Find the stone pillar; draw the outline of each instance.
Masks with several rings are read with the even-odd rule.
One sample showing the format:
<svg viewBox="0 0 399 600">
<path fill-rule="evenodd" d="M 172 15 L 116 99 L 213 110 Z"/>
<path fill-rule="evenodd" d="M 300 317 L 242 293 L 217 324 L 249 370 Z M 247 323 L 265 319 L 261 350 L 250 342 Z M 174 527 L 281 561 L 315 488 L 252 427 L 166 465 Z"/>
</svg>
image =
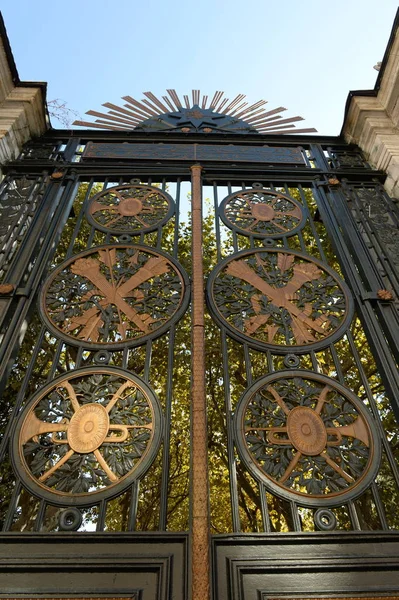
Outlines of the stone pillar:
<svg viewBox="0 0 399 600">
<path fill-rule="evenodd" d="M 49 126 L 46 108 L 46 84 L 38 82 L 21 82 L 15 64 L 3 20 L 0 13 L 0 179 L 2 178 L 1 169 L 2 165 L 18 156 L 24 143 L 43 134 Z"/>
</svg>

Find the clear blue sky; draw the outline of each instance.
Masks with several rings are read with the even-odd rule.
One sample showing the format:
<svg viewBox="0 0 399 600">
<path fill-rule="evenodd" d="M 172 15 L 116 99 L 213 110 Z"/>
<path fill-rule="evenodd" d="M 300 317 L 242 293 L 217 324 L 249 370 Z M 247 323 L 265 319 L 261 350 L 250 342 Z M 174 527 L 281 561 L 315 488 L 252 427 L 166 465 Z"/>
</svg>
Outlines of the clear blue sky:
<svg viewBox="0 0 399 600">
<path fill-rule="evenodd" d="M 261 99 L 269 100 L 268 109 L 283 105 L 288 109 L 284 116 L 302 115 L 306 119 L 302 126 L 316 127 L 321 134 L 338 135 L 341 128 L 345 103 L 349 90 L 374 88 L 377 72 L 372 68 L 383 56 L 397 8 L 395 0 L 344 0 L 299 2 L 295 0 L 205 0 L 186 2 L 175 0 L 71 0 L 64 2 L 45 0 L 3 0 L 0 5 L 21 79 L 48 81 L 48 100 L 59 98 L 64 100 L 83 117 L 87 109 L 101 110 L 102 102 L 120 103 L 120 96 L 129 95 L 141 99 L 143 90 L 162 95 L 167 88 L 175 88 L 181 96 L 196 87 L 211 96 L 217 90 L 224 90 L 230 99 L 240 92 L 246 94 L 251 103 Z"/>
</svg>

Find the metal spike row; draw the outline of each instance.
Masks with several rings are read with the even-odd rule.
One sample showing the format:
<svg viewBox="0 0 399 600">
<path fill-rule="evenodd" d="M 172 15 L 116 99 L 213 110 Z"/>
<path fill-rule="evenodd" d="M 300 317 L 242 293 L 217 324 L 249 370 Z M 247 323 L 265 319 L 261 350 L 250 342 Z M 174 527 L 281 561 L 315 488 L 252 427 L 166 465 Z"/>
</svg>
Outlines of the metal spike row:
<svg viewBox="0 0 399 600">
<path fill-rule="evenodd" d="M 89 111 L 85 114 L 101 118 L 94 123 L 83 121 L 74 121 L 74 125 L 111 129 L 119 129 L 130 130 L 149 118 L 158 117 L 169 112 L 180 111 L 183 107 L 175 89 L 170 89 L 166 91 L 169 96 L 162 96 L 163 103 L 151 92 L 144 92 L 145 98 L 140 102 L 129 96 L 122 97 L 127 103 L 124 108 L 111 103 L 103 103 L 104 107 L 110 109 L 107 114 L 95 111 Z M 282 119 L 278 113 L 285 111 L 286 107 L 280 107 L 266 112 L 263 107 L 268 102 L 261 100 L 249 106 L 247 102 L 242 102 L 246 96 L 240 93 L 229 103 L 228 98 L 223 98 L 224 92 L 216 91 L 209 105 L 209 109 L 245 122 L 261 133 L 307 133 L 316 132 L 315 128 L 296 129 L 293 123 L 304 119 L 298 116 L 286 119 Z M 193 105 L 200 105 L 201 97 L 201 90 L 192 90 L 192 97 Z M 208 95 L 202 95 L 201 109 L 207 109 Z M 191 108 L 190 100 L 188 95 L 184 95 L 185 109 Z"/>
</svg>

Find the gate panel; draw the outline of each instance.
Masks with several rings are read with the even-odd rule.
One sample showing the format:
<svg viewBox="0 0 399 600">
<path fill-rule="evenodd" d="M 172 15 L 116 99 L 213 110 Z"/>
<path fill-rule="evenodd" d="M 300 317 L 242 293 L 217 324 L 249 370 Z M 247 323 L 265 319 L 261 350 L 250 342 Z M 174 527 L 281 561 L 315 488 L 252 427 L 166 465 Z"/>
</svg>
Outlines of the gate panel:
<svg viewBox="0 0 399 600">
<path fill-rule="evenodd" d="M 212 262 L 227 257 L 212 274 L 208 286 L 208 302 L 221 330 L 209 323 L 209 384 L 211 423 L 214 428 L 211 449 L 211 478 L 215 483 L 211 497 L 213 531 L 220 534 L 232 530 L 247 532 L 384 529 L 397 528 L 396 517 L 390 509 L 389 497 L 397 497 L 398 478 L 395 425 L 388 396 L 372 356 L 361 322 L 351 311 L 351 298 L 345 299 L 345 310 L 331 286 L 326 298 L 311 291 L 325 279 L 316 269 L 329 264 L 340 277 L 342 271 L 328 233 L 320 217 L 324 208 L 318 187 L 305 184 L 232 181 L 226 184 L 215 182 L 213 186 L 215 210 L 225 223 L 216 223 L 216 246 Z M 301 427 L 315 427 L 315 441 L 322 436 L 323 427 L 316 417 L 308 414 L 313 423 L 303 422 L 306 411 L 283 386 L 296 380 L 297 391 L 303 396 L 305 382 L 312 378 L 310 397 L 320 395 L 326 385 L 337 394 L 351 390 L 367 409 L 367 420 L 374 429 L 375 445 L 367 467 L 363 466 L 370 476 L 360 475 L 363 449 L 371 450 L 370 439 L 362 449 L 348 446 L 348 437 L 340 449 L 328 419 L 326 440 L 306 450 L 304 433 L 295 440 L 294 426 L 288 424 L 288 438 L 284 409 L 288 414 L 294 407 Z M 275 290 L 283 289 L 293 279 L 288 268 L 302 261 L 309 273 L 311 264 L 315 273 L 305 281 L 305 293 L 299 284 L 291 293 L 288 312 L 306 325 L 285 333 L 286 344 L 280 345 L 282 304 Z M 316 339 L 313 319 L 317 318 L 323 332 L 323 319 L 330 319 L 331 325 Z M 267 264 L 266 272 L 272 272 L 276 282 L 266 276 L 261 279 L 255 262 Z M 301 219 L 295 201 L 300 203 L 307 222 L 305 227 L 296 232 Z M 260 306 L 260 293 L 268 294 L 272 308 Z M 342 411 L 342 424 L 333 419 L 335 426 L 343 427 L 352 419 Z M 288 393 L 289 411 L 277 394 Z M 301 450 L 305 467 L 298 469 L 296 459 Z M 214 360 L 218 350 L 222 352 L 224 368 Z M 224 392 L 214 384 L 224 375 Z M 274 208 L 274 224 L 270 207 L 276 206 L 280 201 L 280 216 Z M 369 484 L 357 486 L 352 485 L 358 477 Z M 265 206 L 263 220 L 256 218 L 262 211 L 254 205 Z M 376 473 L 381 442 L 382 454 L 380 470 Z M 225 518 L 231 500 L 231 521 Z M 298 289 L 302 291 L 304 301 L 298 303 Z M 305 307 L 317 298 L 317 308 Z M 349 278 L 348 283 L 356 292 L 356 282 Z M 220 478 L 224 483 L 224 495 L 220 494 Z M 287 273 L 285 280 L 278 280 L 282 271 Z M 355 446 L 363 443 L 354 435 Z M 264 230 L 263 237 L 255 230 L 260 227 Z M 340 307 L 333 315 L 330 306 Z M 249 442 L 248 427 L 254 431 Z M 310 401 L 302 406 L 313 407 Z M 230 224 L 230 232 L 223 224 Z"/>
<path fill-rule="evenodd" d="M 64 509 L 77 503 L 82 507 L 83 520 L 77 527 L 80 531 L 185 530 L 188 526 L 188 402 L 189 386 L 180 374 L 189 357 L 177 340 L 186 338 L 189 325 L 188 316 L 182 320 L 189 298 L 189 280 L 177 261 L 179 230 L 183 261 L 189 254 L 190 238 L 187 227 L 179 223 L 181 181 L 144 182 L 123 180 L 101 182 L 92 178 L 81 182 L 71 200 L 71 209 L 58 244 L 52 253 L 45 284 L 39 294 L 41 319 L 36 312 L 30 324 L 3 398 L 3 414 L 19 414 L 35 393 L 40 395 L 37 406 L 28 407 L 22 417 L 6 422 L 2 447 L 3 492 L 2 513 L 3 530 L 49 532 L 65 528 Z M 100 385 L 95 378 L 110 366 L 110 374 L 103 374 L 102 383 L 110 393 L 118 394 L 118 386 L 135 386 L 128 373 L 136 373 L 142 401 L 154 394 L 161 404 L 162 420 L 158 419 L 153 435 L 163 441 L 162 448 L 157 452 L 154 464 L 140 467 L 142 474 L 128 485 L 115 486 L 116 492 L 94 493 L 96 487 L 107 489 L 115 477 L 129 479 L 129 471 L 136 468 L 137 453 L 151 454 L 143 434 L 125 454 L 111 454 L 112 444 L 120 445 L 117 438 L 133 431 L 135 427 L 152 427 L 151 418 L 132 413 L 127 422 L 123 416 L 109 412 L 114 433 L 105 439 L 106 452 L 92 448 L 99 462 L 74 463 L 73 449 L 78 460 L 85 456 L 82 438 L 75 442 L 69 429 L 72 413 L 68 404 L 75 393 L 79 401 L 86 392 L 94 403 L 99 402 L 94 388 L 85 391 L 85 386 Z M 119 277 L 119 287 L 139 273 L 125 292 L 119 291 L 120 316 L 106 313 L 106 285 L 100 279 L 108 276 L 107 267 L 112 276 Z M 22 488 L 19 476 L 15 479 L 9 456 L 9 440 L 19 436 L 19 442 L 14 442 L 15 465 L 29 491 Z M 58 398 L 60 415 L 50 405 L 61 388 L 63 399 Z M 115 193 L 121 196 L 122 215 L 115 211 Z M 133 196 L 142 204 L 140 213 L 128 198 Z M 119 411 L 129 405 L 129 396 L 125 395 Z M 81 437 L 83 430 L 76 417 L 74 426 Z M 107 377 L 120 378 L 113 386 L 106 381 Z M 179 364 L 175 364 L 175 351 L 179 347 Z M 125 467 L 118 472 L 117 456 Z M 112 228 L 119 218 L 120 224 L 114 235 Z M 81 369 L 81 378 L 75 378 L 75 369 Z M 58 425 L 62 414 L 67 426 Z M 147 407 L 154 416 L 154 403 Z M 144 483 L 140 481 L 150 467 Z M 132 321 L 121 310 L 126 309 Z M 80 420 L 89 418 L 79 413 Z M 102 223 L 95 222 L 96 215 Z M 47 383 L 47 390 L 40 391 Z"/>
</svg>

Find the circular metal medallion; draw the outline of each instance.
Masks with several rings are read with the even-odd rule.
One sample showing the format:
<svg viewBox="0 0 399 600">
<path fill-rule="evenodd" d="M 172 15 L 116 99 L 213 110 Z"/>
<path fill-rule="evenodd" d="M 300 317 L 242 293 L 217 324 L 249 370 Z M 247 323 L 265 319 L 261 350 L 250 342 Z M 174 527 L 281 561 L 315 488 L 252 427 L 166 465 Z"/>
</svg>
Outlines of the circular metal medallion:
<svg viewBox="0 0 399 600">
<path fill-rule="evenodd" d="M 41 314 L 45 323 L 54 334 L 70 343 L 100 350 L 107 346 L 110 350 L 143 344 L 148 339 L 160 336 L 181 317 L 187 307 L 189 299 L 189 280 L 179 263 L 165 253 L 144 246 L 132 245 L 110 245 L 98 247 L 85 251 L 62 263 L 50 274 L 43 287 L 40 299 Z"/>
<path fill-rule="evenodd" d="M 293 235 L 304 226 L 306 220 L 301 203 L 287 195 L 264 189 L 254 188 L 240 191 L 232 194 L 223 200 L 220 207 L 220 214 L 223 221 L 227 226 L 247 236 L 275 238 Z"/>
<path fill-rule="evenodd" d="M 39 390 L 25 408 L 19 418 L 13 443 L 13 463 L 25 486 L 33 493 L 61 505 L 86 505 L 120 494 L 124 489 L 148 470 L 158 451 L 161 439 L 162 414 L 158 399 L 149 386 L 140 378 L 120 369 L 108 367 L 91 367 L 73 371 L 59 377 Z"/>
<path fill-rule="evenodd" d="M 86 217 L 93 226 L 99 230 L 117 235 L 126 234 L 133 235 L 152 231 L 165 224 L 175 212 L 174 202 L 170 195 L 155 187 L 138 184 L 130 184 L 111 187 L 97 194 L 90 199 L 86 211 Z"/>
<path fill-rule="evenodd" d="M 235 435 L 240 455 L 248 470 L 272 492 L 281 497 L 298 502 L 303 506 L 339 505 L 360 495 L 374 479 L 378 471 L 381 454 L 379 436 L 371 414 L 361 401 L 348 389 L 329 377 L 303 370 L 277 372 L 259 379 L 245 392 L 238 404 L 234 420 Z"/>
<path fill-rule="evenodd" d="M 212 314 L 217 321 L 227 327 L 232 336 L 261 350 L 270 349 L 282 354 L 320 349 L 340 338 L 352 319 L 353 303 L 349 289 L 333 270 L 319 261 L 297 252 L 277 249 L 252 249 L 240 252 L 222 261 L 211 273 L 208 283 L 208 300 Z"/>
</svg>

